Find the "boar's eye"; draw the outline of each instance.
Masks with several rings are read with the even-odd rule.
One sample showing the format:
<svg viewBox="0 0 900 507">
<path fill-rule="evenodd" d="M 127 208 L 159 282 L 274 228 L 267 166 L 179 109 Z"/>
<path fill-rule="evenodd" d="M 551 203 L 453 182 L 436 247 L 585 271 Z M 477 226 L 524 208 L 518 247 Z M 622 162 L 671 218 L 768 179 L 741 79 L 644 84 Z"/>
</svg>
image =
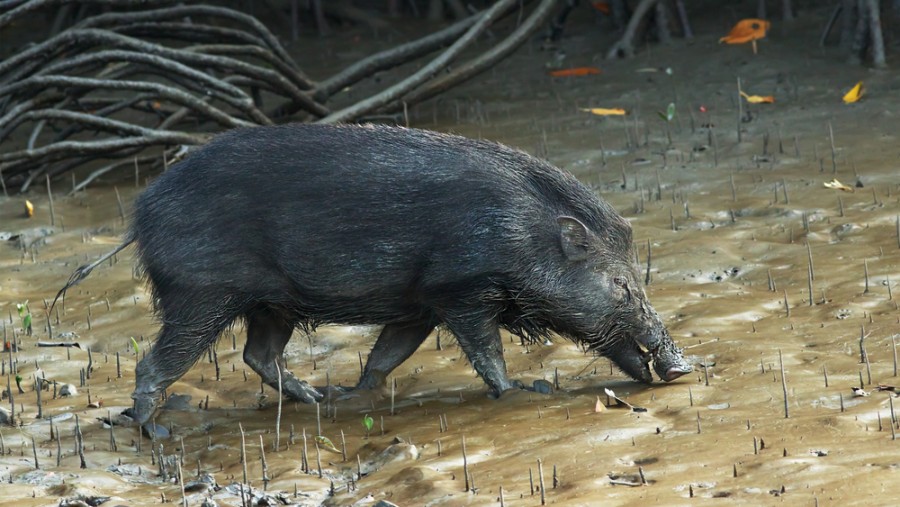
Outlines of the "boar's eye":
<svg viewBox="0 0 900 507">
<path fill-rule="evenodd" d="M 613 283 L 618 286 L 622 288 L 626 288 L 626 280 L 622 277 L 614 277 L 613 279 Z"/>
</svg>

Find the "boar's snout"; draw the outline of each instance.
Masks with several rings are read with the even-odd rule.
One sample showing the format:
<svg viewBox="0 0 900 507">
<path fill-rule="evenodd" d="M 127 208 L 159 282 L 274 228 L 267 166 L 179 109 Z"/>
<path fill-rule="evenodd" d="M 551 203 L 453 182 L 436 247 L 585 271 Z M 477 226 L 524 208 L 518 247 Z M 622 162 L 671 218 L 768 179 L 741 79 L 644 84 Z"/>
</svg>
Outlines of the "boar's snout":
<svg viewBox="0 0 900 507">
<path fill-rule="evenodd" d="M 667 382 L 672 381 L 694 370 L 689 361 L 684 357 L 682 350 L 677 347 L 667 331 L 664 331 L 656 347 L 651 352 L 654 369 L 660 379 Z"/>
</svg>

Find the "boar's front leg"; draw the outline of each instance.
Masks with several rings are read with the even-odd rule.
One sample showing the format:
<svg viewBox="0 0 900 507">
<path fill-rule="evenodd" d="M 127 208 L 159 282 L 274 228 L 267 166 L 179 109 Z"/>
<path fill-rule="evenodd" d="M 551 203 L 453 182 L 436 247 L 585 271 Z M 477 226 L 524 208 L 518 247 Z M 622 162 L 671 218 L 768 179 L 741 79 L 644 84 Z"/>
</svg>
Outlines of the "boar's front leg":
<svg viewBox="0 0 900 507">
<path fill-rule="evenodd" d="M 399 365 L 413 354 L 436 326 L 437 320 L 431 316 L 421 321 L 389 324 L 384 326 L 369 356 L 364 370 L 356 387 L 358 389 L 373 389 L 383 386 L 388 375 Z"/>
<path fill-rule="evenodd" d="M 295 400 L 307 403 L 314 403 L 322 399 L 323 395 L 306 382 L 298 379 L 289 371 L 285 369 L 283 352 L 294 330 L 294 325 L 276 313 L 266 308 L 259 308 L 247 315 L 247 339 L 243 356 L 245 363 L 258 373 L 265 383 L 277 390 L 278 386 L 278 371 L 276 367 L 276 361 L 281 371 L 282 393 Z"/>
<path fill-rule="evenodd" d="M 495 316 L 486 317 L 477 312 L 460 312 L 445 318 L 445 322 L 456 337 L 459 344 L 474 368 L 488 386 L 492 397 L 499 397 L 505 390 L 524 388 L 521 382 L 509 380 L 504 358 L 499 326 Z"/>
</svg>

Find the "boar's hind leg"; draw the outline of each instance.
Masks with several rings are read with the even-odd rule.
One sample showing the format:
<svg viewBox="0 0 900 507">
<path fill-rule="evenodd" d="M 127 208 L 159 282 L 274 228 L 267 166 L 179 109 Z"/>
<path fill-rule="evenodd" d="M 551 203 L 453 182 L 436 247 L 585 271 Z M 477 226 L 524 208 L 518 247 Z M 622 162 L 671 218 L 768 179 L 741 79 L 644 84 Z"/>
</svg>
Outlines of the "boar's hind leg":
<svg viewBox="0 0 900 507">
<path fill-rule="evenodd" d="M 369 356 L 363 373 L 356 387 L 358 389 L 373 389 L 383 386 L 388 375 L 400 364 L 412 355 L 435 327 L 437 320 L 429 319 L 417 322 L 388 324 L 382 330 Z"/>
<path fill-rule="evenodd" d="M 454 334 L 472 366 L 490 388 L 492 397 L 498 397 L 506 390 L 524 387 L 520 381 L 510 381 L 507 374 L 499 328 L 495 318 L 484 319 L 469 313 L 461 317 L 447 318 L 447 325 Z"/>
<path fill-rule="evenodd" d="M 156 411 L 161 393 L 186 373 L 208 349 L 232 320 L 229 315 L 215 311 L 216 306 L 200 303 L 200 297 L 178 305 L 168 305 L 175 310 L 166 311 L 165 298 L 163 305 L 163 326 L 154 345 L 144 358 L 140 360 L 136 367 L 136 376 L 135 389 L 132 395 L 134 401 L 133 418 L 140 424 L 146 423 Z M 199 318 L 200 314 L 211 318 Z"/>
<path fill-rule="evenodd" d="M 296 378 L 290 371 L 286 370 L 283 356 L 283 352 L 292 334 L 294 327 L 293 323 L 287 321 L 280 315 L 264 308 L 258 308 L 247 315 L 247 340 L 243 354 L 244 362 L 257 372 L 265 383 L 277 390 L 278 386 L 278 370 L 276 366 L 276 360 L 281 370 L 281 379 L 282 393 L 295 400 L 307 403 L 314 403 L 322 399 L 323 395 L 307 383 Z"/>
</svg>

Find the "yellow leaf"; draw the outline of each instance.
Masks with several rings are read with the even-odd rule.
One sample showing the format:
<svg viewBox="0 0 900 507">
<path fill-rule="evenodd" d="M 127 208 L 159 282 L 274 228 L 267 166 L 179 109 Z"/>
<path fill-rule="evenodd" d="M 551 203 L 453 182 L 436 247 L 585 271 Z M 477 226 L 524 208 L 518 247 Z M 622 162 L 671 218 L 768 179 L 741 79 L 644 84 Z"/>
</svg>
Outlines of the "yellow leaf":
<svg viewBox="0 0 900 507">
<path fill-rule="evenodd" d="M 594 410 L 595 413 L 599 413 L 604 412 L 605 408 L 599 396 L 597 396 L 595 405 Z"/>
<path fill-rule="evenodd" d="M 849 192 L 854 192 L 854 189 L 850 187 L 845 185 L 836 179 L 834 179 L 829 182 L 825 182 L 824 185 L 827 188 L 837 189 L 842 191 Z"/>
<path fill-rule="evenodd" d="M 25 203 L 25 214 L 27 218 L 29 218 L 33 217 L 34 213 L 34 207 L 32 203 L 28 200 L 26 200 Z"/>
<path fill-rule="evenodd" d="M 603 116 L 608 115 L 625 115 L 626 111 L 621 108 L 582 108 L 581 111 L 588 112 L 595 115 L 599 115 Z"/>
<path fill-rule="evenodd" d="M 774 103 L 775 101 L 774 96 L 767 96 L 749 95 L 741 90 L 740 94 L 750 103 L 756 104 L 763 103 Z"/>
<path fill-rule="evenodd" d="M 843 96 L 843 102 L 847 104 L 854 103 L 858 101 L 862 98 L 865 93 L 864 83 L 860 81 L 848 92 Z"/>
<path fill-rule="evenodd" d="M 752 18 L 739 21 L 725 37 L 720 38 L 719 43 L 736 44 L 741 44 L 763 38 L 771 25 L 770 21 Z"/>
<path fill-rule="evenodd" d="M 594 67 L 574 67 L 576 68 L 562 69 L 549 72 L 550 75 L 554 77 L 575 77 L 601 74 L 601 69 Z"/>
</svg>

